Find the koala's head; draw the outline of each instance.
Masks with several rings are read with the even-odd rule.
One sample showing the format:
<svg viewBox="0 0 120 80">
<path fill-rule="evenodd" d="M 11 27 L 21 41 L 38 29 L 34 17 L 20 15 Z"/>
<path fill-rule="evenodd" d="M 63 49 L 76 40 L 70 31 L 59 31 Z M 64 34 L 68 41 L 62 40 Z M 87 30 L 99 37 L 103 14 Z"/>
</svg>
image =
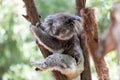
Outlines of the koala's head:
<svg viewBox="0 0 120 80">
<path fill-rule="evenodd" d="M 69 14 L 63 13 L 56 13 L 58 14 L 51 15 L 46 18 L 43 24 L 45 31 L 50 35 L 58 39 L 63 40 L 68 40 L 72 38 L 75 31 L 78 33 L 82 31 L 81 20 L 82 19 L 78 16 L 73 16 Z M 79 29 L 81 30 L 78 30 Z"/>
</svg>

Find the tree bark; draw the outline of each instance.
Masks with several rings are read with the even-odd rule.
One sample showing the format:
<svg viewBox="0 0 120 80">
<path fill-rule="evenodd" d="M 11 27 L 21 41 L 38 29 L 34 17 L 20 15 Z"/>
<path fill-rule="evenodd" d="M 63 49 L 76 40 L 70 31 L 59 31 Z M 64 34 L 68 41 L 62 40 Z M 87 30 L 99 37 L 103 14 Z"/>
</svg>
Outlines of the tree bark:
<svg viewBox="0 0 120 80">
<path fill-rule="evenodd" d="M 40 22 L 39 16 L 37 11 L 35 7 L 34 1 L 32 0 L 23 0 L 25 4 L 27 13 L 27 15 L 23 15 L 24 17 L 34 25 L 38 22 Z M 68 80 L 66 76 L 62 75 L 60 72 L 56 71 L 52 71 L 53 74 L 56 80 Z M 45 58 L 50 55 L 53 53 L 51 53 L 46 49 L 37 42 L 39 41 L 36 41 L 37 44 L 42 53 L 42 54 L 44 57 Z"/>
<path fill-rule="evenodd" d="M 80 16 L 80 10 L 84 8 L 85 8 L 86 2 L 86 0 L 75 0 L 76 6 L 76 10 L 75 14 L 79 16 Z"/>
<path fill-rule="evenodd" d="M 83 32 L 81 36 L 79 36 L 79 38 L 81 42 L 80 42 L 81 43 L 80 45 L 83 51 L 83 55 L 84 55 L 84 71 L 82 72 L 82 74 L 81 74 L 81 80 L 92 80 L 92 78 L 91 78 L 91 71 L 90 71 L 90 60 L 89 60 L 89 52 L 87 47 L 87 44 L 86 44 L 86 37 L 85 37 L 85 34 L 84 31 Z M 85 8 L 86 0 L 76 0 L 76 13 L 75 13 L 76 15 L 81 16 L 80 11 L 81 11 L 81 9 Z M 83 25 L 85 25 L 83 24 Z M 83 26 L 84 27 L 84 26 Z"/>
<path fill-rule="evenodd" d="M 86 8 L 82 10 L 81 13 L 82 18 L 83 16 L 83 20 L 84 32 L 86 37 L 88 49 L 92 56 L 95 66 L 98 76 L 98 79 L 101 80 L 109 80 L 109 76 L 108 69 L 106 66 L 105 60 L 103 59 L 101 59 L 101 60 L 97 58 L 97 54 L 96 54 L 98 47 L 98 33 L 97 29 L 98 31 L 97 27 L 98 28 L 95 17 L 94 12 L 94 10 L 90 8 Z"/>
</svg>

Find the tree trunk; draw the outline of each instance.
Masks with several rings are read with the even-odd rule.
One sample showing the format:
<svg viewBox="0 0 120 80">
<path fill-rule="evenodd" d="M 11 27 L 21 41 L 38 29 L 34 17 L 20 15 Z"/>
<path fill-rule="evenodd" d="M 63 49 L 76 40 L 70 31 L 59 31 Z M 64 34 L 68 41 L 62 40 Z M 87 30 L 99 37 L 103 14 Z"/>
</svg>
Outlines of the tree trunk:
<svg viewBox="0 0 120 80">
<path fill-rule="evenodd" d="M 84 29 L 85 33 L 84 31 L 86 37 L 88 49 L 92 56 L 95 66 L 98 76 L 98 79 L 101 80 L 109 80 L 109 76 L 108 69 L 106 66 L 105 60 L 103 59 L 101 59 L 101 60 L 97 58 L 97 54 L 96 54 L 98 47 L 98 30 L 97 32 L 98 28 L 95 17 L 94 12 L 94 10 L 90 8 L 86 8 L 81 11 L 81 15 L 83 18 L 83 23 Z"/>
<path fill-rule="evenodd" d="M 79 16 L 80 16 L 80 13 L 81 9 L 85 8 L 86 0 L 77 0 L 75 1 L 76 5 L 76 10 L 75 14 Z"/>
</svg>

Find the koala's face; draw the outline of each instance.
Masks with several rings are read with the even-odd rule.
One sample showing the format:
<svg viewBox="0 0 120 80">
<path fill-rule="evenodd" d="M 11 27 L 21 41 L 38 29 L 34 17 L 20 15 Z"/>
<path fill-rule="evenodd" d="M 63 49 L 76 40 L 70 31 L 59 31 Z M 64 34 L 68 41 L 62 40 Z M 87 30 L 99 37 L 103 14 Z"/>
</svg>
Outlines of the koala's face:
<svg viewBox="0 0 120 80">
<path fill-rule="evenodd" d="M 43 24 L 45 31 L 50 35 L 58 39 L 63 40 L 70 40 L 68 39 L 72 38 L 73 34 L 74 34 L 75 26 L 75 21 L 78 20 L 76 21 L 81 22 L 81 18 L 77 16 L 73 16 L 68 14 L 62 13 L 56 13 L 58 14 L 51 15 L 46 18 Z"/>
</svg>

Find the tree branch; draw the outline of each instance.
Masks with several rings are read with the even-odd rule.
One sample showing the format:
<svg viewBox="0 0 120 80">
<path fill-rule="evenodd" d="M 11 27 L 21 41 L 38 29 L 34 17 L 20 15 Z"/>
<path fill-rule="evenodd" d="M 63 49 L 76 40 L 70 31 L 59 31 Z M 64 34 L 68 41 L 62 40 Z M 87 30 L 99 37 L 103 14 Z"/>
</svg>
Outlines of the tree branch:
<svg viewBox="0 0 120 80">
<path fill-rule="evenodd" d="M 39 18 L 38 12 L 37 11 L 35 7 L 35 5 L 33 1 L 34 0 L 23 0 L 25 4 L 27 13 L 27 15 L 23 15 L 26 19 L 34 25 L 38 22 L 40 21 Z M 51 53 L 46 49 L 37 42 L 39 41 L 36 41 L 37 44 L 42 53 L 42 54 L 44 57 L 45 58 L 51 54 L 53 53 Z M 57 80 L 67 80 L 66 76 L 62 75 L 61 73 L 56 71 L 52 71 L 53 74 L 56 79 Z"/>
<path fill-rule="evenodd" d="M 39 16 L 34 4 L 33 0 L 23 0 L 25 4 L 27 13 L 27 15 L 23 15 L 24 17 L 34 25 L 38 22 L 39 22 Z"/>
</svg>

